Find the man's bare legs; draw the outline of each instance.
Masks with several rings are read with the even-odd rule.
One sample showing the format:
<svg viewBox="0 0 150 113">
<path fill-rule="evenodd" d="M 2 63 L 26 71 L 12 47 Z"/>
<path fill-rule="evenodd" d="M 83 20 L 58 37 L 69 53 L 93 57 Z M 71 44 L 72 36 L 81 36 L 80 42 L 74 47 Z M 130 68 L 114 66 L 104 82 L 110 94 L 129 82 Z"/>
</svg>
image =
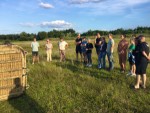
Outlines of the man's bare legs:
<svg viewBox="0 0 150 113">
<path fill-rule="evenodd" d="M 35 62 L 35 56 L 33 56 L 32 59 L 32 64 L 36 63 Z"/>
</svg>

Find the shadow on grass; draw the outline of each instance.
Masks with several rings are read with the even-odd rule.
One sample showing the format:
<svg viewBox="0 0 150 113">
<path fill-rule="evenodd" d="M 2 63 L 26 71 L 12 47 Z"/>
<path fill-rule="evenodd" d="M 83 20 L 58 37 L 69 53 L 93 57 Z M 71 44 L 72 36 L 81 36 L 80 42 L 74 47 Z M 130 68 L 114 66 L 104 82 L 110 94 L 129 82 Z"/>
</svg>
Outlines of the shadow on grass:
<svg viewBox="0 0 150 113">
<path fill-rule="evenodd" d="M 111 76 L 111 73 L 113 73 L 113 72 L 109 72 L 103 69 L 97 69 L 97 65 L 92 65 L 94 66 L 90 68 L 85 66 L 83 66 L 85 65 L 80 62 L 72 62 L 71 60 L 67 60 L 70 62 L 63 62 L 65 63 L 61 62 L 62 63 L 58 62 L 57 61 L 56 66 L 61 67 L 65 69 L 66 69 L 66 68 L 70 70 L 74 73 L 87 75 L 93 77 L 100 79 L 111 80 L 115 79 L 113 78 L 115 77 Z"/>
<path fill-rule="evenodd" d="M 18 97 L 15 96 L 17 95 L 13 95 L 13 94 L 22 90 L 23 90 L 23 87 L 21 85 L 20 78 L 15 78 L 17 79 L 14 79 L 15 88 L 10 91 L 10 93 L 9 100 L 8 100 L 10 105 L 15 109 L 13 110 L 15 110 L 21 113 L 46 113 L 46 111 L 32 98 L 27 94 L 25 92 L 21 97 L 21 95 Z M 11 98 L 13 99 L 10 99 Z"/>
</svg>

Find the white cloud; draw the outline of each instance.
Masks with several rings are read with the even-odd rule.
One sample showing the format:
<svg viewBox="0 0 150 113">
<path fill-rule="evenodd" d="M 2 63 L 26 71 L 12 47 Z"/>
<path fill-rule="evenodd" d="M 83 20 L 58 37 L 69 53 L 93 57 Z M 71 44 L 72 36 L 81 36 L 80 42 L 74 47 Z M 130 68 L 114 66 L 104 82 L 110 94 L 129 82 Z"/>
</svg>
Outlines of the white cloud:
<svg viewBox="0 0 150 113">
<path fill-rule="evenodd" d="M 125 3 L 129 5 L 136 5 L 144 3 L 150 2 L 150 0 L 124 0 Z"/>
<path fill-rule="evenodd" d="M 45 21 L 37 24 L 33 23 L 28 23 L 30 22 L 26 23 L 21 23 L 18 25 L 20 25 L 24 27 L 36 27 L 40 26 L 41 27 L 45 27 L 55 29 L 65 29 L 73 27 L 72 26 L 72 24 L 63 20 L 56 20 L 54 21 Z"/>
<path fill-rule="evenodd" d="M 112 0 L 114 1 L 110 0 L 68 0 L 68 3 L 72 4 L 71 7 L 74 7 L 81 8 L 81 11 L 78 13 L 87 14 L 101 15 L 114 14 L 121 14 L 125 12 L 127 8 L 128 9 L 134 9 L 134 7 L 135 7 L 142 4 L 150 2 L 150 0 Z"/>
<path fill-rule="evenodd" d="M 112 4 L 117 3 L 125 3 L 129 5 L 134 5 L 147 2 L 150 2 L 150 0 L 112 0 L 114 1 L 110 0 L 68 0 L 69 3 L 74 4 L 78 4 L 91 3 L 96 3 L 107 2 L 111 2 Z"/>
<path fill-rule="evenodd" d="M 21 26 L 28 27 L 32 27 L 36 26 L 36 24 L 27 22 L 28 23 L 20 23 Z"/>
<path fill-rule="evenodd" d="M 46 9 L 54 8 L 54 6 L 48 3 L 44 3 L 42 2 L 38 5 Z"/>
<path fill-rule="evenodd" d="M 69 2 L 72 4 L 77 4 L 90 3 L 95 3 L 103 1 L 104 0 L 70 0 Z"/>
<path fill-rule="evenodd" d="M 47 27 L 56 29 L 60 29 L 71 28 L 72 26 L 72 24 L 63 20 L 58 20 L 49 22 L 48 21 L 46 22 L 42 22 L 40 25 L 42 27 Z"/>
</svg>

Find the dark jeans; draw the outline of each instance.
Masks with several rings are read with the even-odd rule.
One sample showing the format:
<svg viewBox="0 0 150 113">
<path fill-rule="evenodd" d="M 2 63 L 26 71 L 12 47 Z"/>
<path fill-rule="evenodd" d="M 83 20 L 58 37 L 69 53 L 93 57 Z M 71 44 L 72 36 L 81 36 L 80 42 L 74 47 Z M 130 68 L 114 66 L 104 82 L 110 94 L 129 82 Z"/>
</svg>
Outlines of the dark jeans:
<svg viewBox="0 0 150 113">
<path fill-rule="evenodd" d="M 96 47 L 96 52 L 98 56 L 100 52 L 100 47 Z"/>
<path fill-rule="evenodd" d="M 88 64 L 92 64 L 92 58 L 91 57 L 92 53 L 88 53 L 86 54 L 87 56 L 87 62 Z"/>
<path fill-rule="evenodd" d="M 109 70 L 113 70 L 114 66 L 113 58 L 113 54 L 109 52 L 107 52 L 107 54 L 109 65 Z"/>
<path fill-rule="evenodd" d="M 100 66 L 102 67 L 100 68 L 105 68 L 106 62 L 106 52 L 100 52 L 98 59 L 99 65 Z"/>
</svg>

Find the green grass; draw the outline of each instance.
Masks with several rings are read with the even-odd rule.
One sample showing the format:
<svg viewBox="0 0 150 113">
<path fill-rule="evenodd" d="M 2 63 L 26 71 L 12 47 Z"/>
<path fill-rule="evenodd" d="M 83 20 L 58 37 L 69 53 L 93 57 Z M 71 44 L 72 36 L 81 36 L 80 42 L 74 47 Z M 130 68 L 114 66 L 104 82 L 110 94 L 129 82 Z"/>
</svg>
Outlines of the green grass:
<svg viewBox="0 0 150 113">
<path fill-rule="evenodd" d="M 44 47 L 45 41 L 40 42 L 41 47 L 40 48 L 40 64 L 31 65 L 31 53 L 30 42 L 13 42 L 19 45 L 29 52 L 27 58 L 27 65 L 30 70 L 28 74 L 28 81 L 30 88 L 26 91 L 25 95 L 18 98 L 0 102 L 0 113 L 133 113 L 137 112 L 142 113 L 140 112 L 146 113 L 150 112 L 150 84 L 149 79 L 150 71 L 148 66 L 147 73 L 147 78 L 148 76 L 147 85 L 147 89 L 134 90 L 130 87 L 135 83 L 135 77 L 127 77 L 126 74 L 120 74 L 119 69 L 118 61 L 118 57 L 115 48 L 115 67 L 114 71 L 110 72 L 105 70 L 101 70 L 97 69 L 97 57 L 94 48 L 93 51 L 93 67 L 89 68 L 85 67 L 80 63 L 75 62 L 75 46 L 73 40 L 67 40 L 69 46 L 66 51 L 67 51 L 67 61 L 60 63 L 59 60 L 59 54 L 57 44 L 58 40 L 52 40 L 54 46 L 53 53 L 53 61 L 49 63 L 46 60 L 46 55 Z M 116 43 L 116 48 L 117 46 L 118 39 L 115 39 Z M 150 40 L 147 41 L 150 42 Z"/>
</svg>

